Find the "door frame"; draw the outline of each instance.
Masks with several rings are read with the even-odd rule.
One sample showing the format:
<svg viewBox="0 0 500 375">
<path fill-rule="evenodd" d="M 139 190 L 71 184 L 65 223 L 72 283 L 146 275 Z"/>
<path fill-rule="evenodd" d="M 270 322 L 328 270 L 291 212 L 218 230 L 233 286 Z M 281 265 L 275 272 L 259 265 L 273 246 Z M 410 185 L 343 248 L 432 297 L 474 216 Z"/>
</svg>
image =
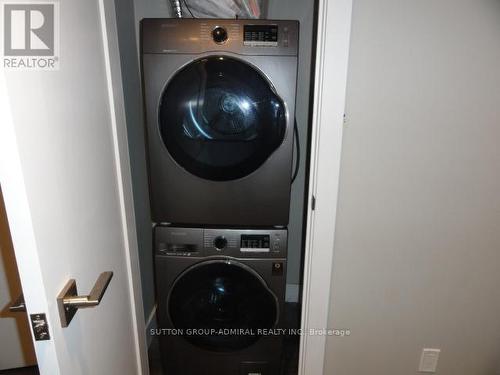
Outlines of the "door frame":
<svg viewBox="0 0 500 375">
<path fill-rule="evenodd" d="M 332 271 L 335 219 L 337 206 L 343 121 L 345 103 L 351 22 L 352 0 L 318 0 L 317 43 L 311 149 L 304 270 L 302 316 L 301 327 L 306 334 L 301 335 L 299 361 L 299 375 L 323 375 L 326 340 L 325 335 L 310 335 L 308 330 L 326 328 L 328 324 L 330 289 Z M 113 1 L 99 0 L 105 45 L 108 91 L 112 108 L 112 125 L 115 144 L 117 166 L 121 187 L 120 196 L 124 230 L 127 247 L 129 275 L 131 282 L 130 294 L 132 302 L 131 308 L 135 317 L 137 341 L 138 372 L 147 373 L 147 356 L 138 262 L 138 251 L 135 233 L 135 225 L 125 120 L 123 94 L 121 90 L 120 63 Z M 17 247 L 16 256 L 28 259 L 32 254 L 30 269 L 19 268 L 24 277 L 41 278 L 36 266 L 36 247 L 32 231 L 30 214 L 13 130 L 13 124 L 8 111 L 3 111 L 7 133 L 4 151 L 10 158 L 3 158 L 4 175 L 9 183 L 2 186 L 11 225 L 12 235 Z M 38 290 L 25 290 L 31 301 L 37 301 L 36 310 L 46 311 L 47 298 Z M 44 353 L 47 361 L 43 364 L 47 371 L 51 365 L 57 367 L 54 353 Z M 313 208 L 313 197 L 316 203 Z"/>
<path fill-rule="evenodd" d="M 129 292 L 134 331 L 135 351 L 138 374 L 149 374 L 149 367 L 148 348 L 146 334 L 146 324 L 143 303 L 142 287 L 139 254 L 139 247 L 137 235 L 131 169 L 124 95 L 118 33 L 117 19 L 115 2 L 120 0 L 99 0 L 99 8 L 102 37 L 104 44 L 104 52 L 108 94 L 110 106 L 111 126 L 113 137 L 120 203 L 128 277 L 130 282 Z"/>
<path fill-rule="evenodd" d="M 326 336 L 320 332 L 311 333 L 311 330 L 323 330 L 329 328 L 331 282 L 333 271 L 333 257 L 340 168 L 342 137 L 346 96 L 347 75 L 352 14 L 352 0 L 319 0 L 317 16 L 317 40 L 312 128 L 309 185 L 307 200 L 307 217 L 302 294 L 301 328 L 303 333 L 300 339 L 299 366 L 299 375 L 323 375 L 326 344 Z"/>
</svg>

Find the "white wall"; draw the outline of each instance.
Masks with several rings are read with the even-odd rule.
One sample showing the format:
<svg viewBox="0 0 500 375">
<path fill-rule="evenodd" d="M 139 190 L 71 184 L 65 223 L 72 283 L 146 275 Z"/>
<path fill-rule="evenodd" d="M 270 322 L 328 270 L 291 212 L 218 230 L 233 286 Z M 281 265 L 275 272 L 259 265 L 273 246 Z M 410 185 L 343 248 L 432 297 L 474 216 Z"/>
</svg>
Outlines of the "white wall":
<svg viewBox="0 0 500 375">
<path fill-rule="evenodd" d="M 496 0 L 447 0 L 425 1 L 403 0 L 354 0 L 354 8 L 347 104 L 347 123 L 344 131 L 341 180 L 332 284 L 330 327 L 348 328 L 353 332 L 349 338 L 328 337 L 325 374 L 344 375 L 360 374 L 387 375 L 416 374 L 421 347 L 433 347 L 443 349 L 437 373 L 445 375 L 500 375 L 500 146 L 500 2 Z"/>
</svg>

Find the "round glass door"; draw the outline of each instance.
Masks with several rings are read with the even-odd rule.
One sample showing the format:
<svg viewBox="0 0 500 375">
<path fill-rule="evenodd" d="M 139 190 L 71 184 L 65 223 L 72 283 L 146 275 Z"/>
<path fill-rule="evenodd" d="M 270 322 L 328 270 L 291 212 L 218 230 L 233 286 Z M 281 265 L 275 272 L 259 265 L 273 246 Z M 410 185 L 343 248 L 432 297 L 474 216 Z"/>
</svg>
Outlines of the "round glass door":
<svg viewBox="0 0 500 375">
<path fill-rule="evenodd" d="M 286 113 L 284 104 L 266 78 L 252 66 L 239 60 L 224 56 L 212 56 L 194 61 L 175 74 L 166 87 L 160 100 L 159 119 L 160 135 L 169 153 L 178 164 L 190 173 L 208 180 L 223 181 L 241 178 L 258 169 L 281 144 L 284 138 L 286 129 Z"/>
<path fill-rule="evenodd" d="M 170 293 L 167 306 L 169 315 L 175 329 L 182 330 L 184 338 L 194 345 L 209 350 L 227 352 L 245 348 L 256 342 L 260 337 L 258 330 L 273 328 L 277 321 L 279 308 L 276 296 L 269 290 L 265 283 L 256 272 L 240 263 L 223 260 L 213 260 L 200 263 L 192 267 L 179 276 Z"/>
</svg>

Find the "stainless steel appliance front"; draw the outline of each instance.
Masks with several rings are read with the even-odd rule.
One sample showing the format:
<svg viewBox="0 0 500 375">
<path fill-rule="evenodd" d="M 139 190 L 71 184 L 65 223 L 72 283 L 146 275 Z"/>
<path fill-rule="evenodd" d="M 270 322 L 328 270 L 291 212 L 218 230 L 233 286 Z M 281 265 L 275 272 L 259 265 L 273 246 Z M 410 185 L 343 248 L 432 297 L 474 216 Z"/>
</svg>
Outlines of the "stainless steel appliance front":
<svg viewBox="0 0 500 375">
<path fill-rule="evenodd" d="M 158 301 L 157 311 L 161 353 L 165 372 L 172 375 L 227 374 L 236 374 L 252 372 L 266 374 L 279 374 L 283 336 L 279 334 L 265 334 L 273 331 L 278 332 L 283 326 L 283 316 L 285 297 L 287 230 L 230 230 L 160 226 L 155 228 L 155 244 L 156 282 Z"/>
<path fill-rule="evenodd" d="M 286 226 L 288 222 L 292 163 L 293 131 L 297 67 L 298 25 L 297 21 L 158 19 L 144 19 L 142 23 L 142 54 L 149 165 L 150 192 L 153 221 L 183 224 L 236 226 Z"/>
</svg>

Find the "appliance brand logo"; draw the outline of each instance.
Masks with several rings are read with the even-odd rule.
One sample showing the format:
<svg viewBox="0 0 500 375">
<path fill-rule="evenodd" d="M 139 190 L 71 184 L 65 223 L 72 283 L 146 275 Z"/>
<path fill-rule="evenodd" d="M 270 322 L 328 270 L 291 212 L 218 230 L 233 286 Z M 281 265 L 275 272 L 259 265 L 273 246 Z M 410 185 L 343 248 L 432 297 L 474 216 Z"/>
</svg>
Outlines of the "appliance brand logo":
<svg viewBox="0 0 500 375">
<path fill-rule="evenodd" d="M 8 3 L 4 2 L 2 8 L 3 14 L 2 18 L 3 22 L 3 68 L 8 69 L 35 70 L 54 70 L 59 68 L 59 58 L 58 54 L 59 46 L 59 2 L 13 3 Z"/>
</svg>

